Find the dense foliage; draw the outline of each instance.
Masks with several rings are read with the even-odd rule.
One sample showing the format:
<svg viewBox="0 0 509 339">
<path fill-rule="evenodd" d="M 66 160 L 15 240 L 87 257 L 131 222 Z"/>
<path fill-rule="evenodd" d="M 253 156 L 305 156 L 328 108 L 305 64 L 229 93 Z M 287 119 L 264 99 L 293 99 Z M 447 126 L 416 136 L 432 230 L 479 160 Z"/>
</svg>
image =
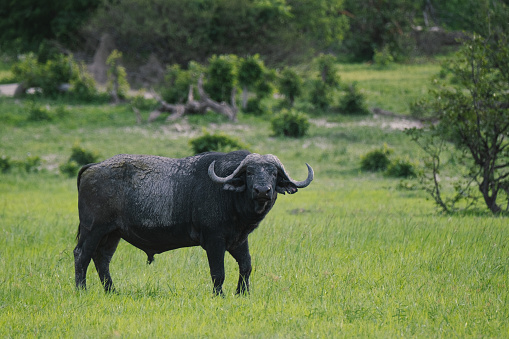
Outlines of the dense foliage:
<svg viewBox="0 0 509 339">
<path fill-rule="evenodd" d="M 81 28 L 83 23 L 95 12 L 102 0 L 62 0 L 58 1 L 16 0 L 4 0 L 0 6 L 0 49 L 5 50 L 11 50 L 17 53 L 29 51 L 37 51 L 42 55 L 46 55 L 49 45 L 47 42 L 51 40 L 57 40 L 61 43 L 72 46 L 76 37 L 76 32 Z"/>
<path fill-rule="evenodd" d="M 156 0 L 148 3 L 144 0 L 121 0 L 113 2 L 105 1 L 84 31 L 96 39 L 104 32 L 110 33 L 124 54 L 144 61 L 152 52 L 165 63 L 177 63 L 185 65 L 192 60 L 203 62 L 214 54 L 252 55 L 259 53 L 267 60 L 273 62 L 294 58 L 315 48 L 322 48 L 337 40 L 341 39 L 346 28 L 346 18 L 337 14 L 344 0 L 269 0 L 192 0 L 188 1 L 172 0 Z"/>
</svg>

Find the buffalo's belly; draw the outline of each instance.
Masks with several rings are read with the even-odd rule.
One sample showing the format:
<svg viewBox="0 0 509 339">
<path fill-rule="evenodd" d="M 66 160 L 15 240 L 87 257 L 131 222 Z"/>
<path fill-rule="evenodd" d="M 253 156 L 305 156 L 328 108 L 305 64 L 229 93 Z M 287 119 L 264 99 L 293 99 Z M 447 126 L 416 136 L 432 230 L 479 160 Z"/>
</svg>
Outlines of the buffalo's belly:
<svg viewBox="0 0 509 339">
<path fill-rule="evenodd" d="M 145 251 L 145 252 L 160 253 L 174 249 L 199 245 L 199 236 L 193 235 L 192 226 L 186 226 L 179 227 L 173 226 L 154 226 L 149 228 L 142 225 L 132 225 L 129 227 L 124 227 L 120 232 L 121 237 L 128 242 L 136 247 Z"/>
</svg>

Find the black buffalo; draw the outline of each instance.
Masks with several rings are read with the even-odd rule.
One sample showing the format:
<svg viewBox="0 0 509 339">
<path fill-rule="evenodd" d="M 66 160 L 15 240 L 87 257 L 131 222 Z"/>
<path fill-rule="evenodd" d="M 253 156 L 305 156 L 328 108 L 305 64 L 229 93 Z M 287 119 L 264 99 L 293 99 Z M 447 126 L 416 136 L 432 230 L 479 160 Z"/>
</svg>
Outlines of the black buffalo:
<svg viewBox="0 0 509 339">
<path fill-rule="evenodd" d="M 225 278 L 224 265 L 225 250 L 229 252 L 238 263 L 240 272 L 236 293 L 249 292 L 249 278 L 251 271 L 251 260 L 248 244 L 248 236 L 259 224 L 275 203 L 278 193 L 295 193 L 300 188 L 308 186 L 313 179 L 313 170 L 308 164 L 308 178 L 303 181 L 292 181 L 277 156 L 253 154 L 246 151 L 237 151 L 229 153 L 206 153 L 186 158 L 178 159 L 141 155 L 118 155 L 97 164 L 86 165 L 80 171 L 78 177 L 78 201 L 79 215 L 78 242 L 74 250 L 76 287 L 86 288 L 86 274 L 89 263 L 93 260 L 102 283 L 106 292 L 114 289 L 109 270 L 109 264 L 121 238 L 145 252 L 150 264 L 155 254 L 178 248 L 200 245 L 206 251 L 215 293 L 222 294 L 222 286 Z"/>
</svg>

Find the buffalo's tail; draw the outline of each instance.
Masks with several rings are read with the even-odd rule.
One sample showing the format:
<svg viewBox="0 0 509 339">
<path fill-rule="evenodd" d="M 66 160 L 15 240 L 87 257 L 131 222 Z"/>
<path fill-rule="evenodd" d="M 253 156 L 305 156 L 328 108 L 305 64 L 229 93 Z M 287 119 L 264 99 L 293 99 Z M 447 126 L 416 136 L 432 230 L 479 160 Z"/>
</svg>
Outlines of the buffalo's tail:
<svg viewBox="0 0 509 339">
<path fill-rule="evenodd" d="M 80 170 L 77 176 L 77 186 L 79 192 L 80 183 L 82 174 L 90 167 L 94 165 L 95 165 L 95 163 L 91 163 L 91 164 L 84 165 Z"/>
<path fill-rule="evenodd" d="M 80 170 L 77 176 L 77 188 L 79 192 L 81 178 L 82 174 L 90 167 L 94 165 L 95 165 L 95 163 L 91 163 L 91 164 L 84 165 Z M 76 241 L 78 242 L 80 238 L 81 222 L 78 227 L 78 229 L 76 237 Z"/>
</svg>

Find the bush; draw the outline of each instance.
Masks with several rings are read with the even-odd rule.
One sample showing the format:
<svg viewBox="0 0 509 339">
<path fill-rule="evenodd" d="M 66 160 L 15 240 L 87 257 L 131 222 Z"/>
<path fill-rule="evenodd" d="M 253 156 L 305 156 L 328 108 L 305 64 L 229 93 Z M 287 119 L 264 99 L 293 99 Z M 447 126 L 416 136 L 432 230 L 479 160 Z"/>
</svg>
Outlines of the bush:
<svg viewBox="0 0 509 339">
<path fill-rule="evenodd" d="M 281 73 L 279 77 L 279 90 L 282 95 L 284 95 L 290 106 L 292 107 L 296 98 L 300 95 L 302 91 L 303 81 L 301 77 L 293 70 L 289 68 L 284 68 Z"/>
<path fill-rule="evenodd" d="M 0 157 L 0 172 L 4 173 L 9 171 L 13 168 L 18 168 L 23 169 L 27 172 L 38 172 L 41 164 L 41 160 L 39 156 L 33 156 L 28 153 L 27 157 L 24 161 L 16 160 L 11 160 L 10 157 L 4 155 Z"/>
<path fill-rule="evenodd" d="M 223 152 L 228 152 L 247 148 L 246 145 L 237 139 L 222 133 L 211 134 L 205 131 L 204 135 L 194 139 L 190 140 L 190 144 L 195 154 L 206 152 L 214 151 Z"/>
<path fill-rule="evenodd" d="M 328 109 L 331 105 L 333 100 L 332 99 L 332 95 L 331 89 L 326 83 L 318 79 L 316 79 L 311 82 L 311 89 L 309 93 L 309 100 L 315 107 L 319 109 L 324 110 Z"/>
<path fill-rule="evenodd" d="M 157 100 L 152 98 L 147 98 L 141 93 L 136 95 L 131 99 L 131 106 L 137 109 L 146 111 L 155 109 L 158 104 Z"/>
<path fill-rule="evenodd" d="M 395 61 L 388 46 L 386 45 L 381 50 L 377 48 L 374 52 L 373 61 L 375 65 L 379 68 L 386 68 Z"/>
<path fill-rule="evenodd" d="M 416 177 L 415 166 L 407 159 L 403 159 L 399 158 L 391 161 L 388 165 L 385 173 L 387 176 L 405 178 L 412 177 Z"/>
<path fill-rule="evenodd" d="M 12 163 L 10 157 L 3 155 L 0 158 L 0 172 L 4 173 L 9 171 L 11 169 L 12 165 Z"/>
<path fill-rule="evenodd" d="M 340 111 L 345 114 L 360 115 L 368 115 L 369 111 L 366 104 L 364 95 L 357 89 L 355 81 L 349 87 L 346 93 L 340 101 L 339 106 Z"/>
<path fill-rule="evenodd" d="M 88 72 L 85 63 L 77 63 L 73 65 L 73 74 L 70 80 L 70 88 L 69 93 L 75 98 L 79 100 L 90 100 L 94 98 L 98 93 L 95 81 L 92 75 Z"/>
<path fill-rule="evenodd" d="M 273 131 L 276 136 L 284 136 L 293 137 L 297 138 L 306 135 L 310 125 L 308 117 L 306 114 L 291 110 L 284 109 L 278 114 L 273 118 L 271 122 Z"/>
<path fill-rule="evenodd" d="M 97 94 L 96 85 L 94 80 L 87 70 L 84 64 L 75 62 L 72 56 L 59 55 L 54 59 L 46 61 L 44 64 L 38 62 L 34 54 L 27 54 L 18 62 L 14 64 L 11 70 L 15 78 L 22 83 L 25 88 L 37 87 L 41 89 L 44 96 L 55 98 L 66 91 L 62 87 L 63 84 L 70 84 L 68 94 L 79 99 L 88 100 Z"/>
<path fill-rule="evenodd" d="M 65 163 L 60 165 L 59 170 L 60 168 L 61 173 L 68 175 L 70 177 L 76 176 L 78 172 L 81 167 L 77 162 L 73 161 L 69 161 Z"/>
<path fill-rule="evenodd" d="M 370 171 L 374 172 L 381 171 L 385 171 L 388 167 L 390 163 L 389 156 L 393 151 L 388 148 L 385 143 L 381 149 L 374 150 L 368 153 L 361 157 L 361 169 L 365 171 Z"/>
<path fill-rule="evenodd" d="M 27 118 L 28 121 L 40 122 L 41 121 L 49 121 L 53 120 L 53 117 L 49 109 L 33 102 L 32 101 L 29 105 L 29 114 Z"/>
<path fill-rule="evenodd" d="M 245 108 L 245 113 L 254 115 L 258 116 L 263 115 L 266 111 L 259 98 L 255 97 L 256 98 L 250 98 L 247 103 L 246 110 Z"/>
<path fill-rule="evenodd" d="M 78 144 L 76 144 L 72 147 L 71 151 L 71 155 L 69 159 L 69 162 L 74 161 L 79 165 L 83 166 L 84 165 L 92 163 L 96 163 L 98 160 L 99 156 L 96 152 L 87 150 L 82 147 Z"/>
<path fill-rule="evenodd" d="M 98 162 L 99 156 L 96 152 L 87 150 L 82 147 L 78 144 L 75 144 L 71 150 L 71 155 L 66 163 L 59 166 L 61 173 L 66 174 L 70 176 L 75 176 L 78 172 L 81 167 L 87 164 L 94 163 Z"/>
<path fill-rule="evenodd" d="M 127 74 L 125 69 L 120 63 L 122 57 L 122 53 L 115 49 L 108 57 L 106 63 L 108 65 L 107 76 L 108 80 L 107 85 L 107 90 L 109 94 L 110 92 L 115 99 L 126 99 L 130 88 L 129 84 L 127 80 Z"/>
<path fill-rule="evenodd" d="M 180 65 L 176 64 L 167 67 L 166 72 L 164 76 L 164 83 L 161 89 L 161 95 L 164 100 L 170 103 L 184 103 L 187 99 L 189 88 L 193 81 L 192 78 L 192 74 L 190 71 L 181 69 Z"/>
<path fill-rule="evenodd" d="M 41 165 L 41 160 L 39 156 L 33 156 L 29 154 L 28 153 L 27 159 L 26 157 L 25 161 L 20 164 L 25 170 L 27 172 L 38 172 Z"/>
<path fill-rule="evenodd" d="M 229 102 L 232 91 L 235 85 L 237 74 L 236 63 L 237 65 L 237 57 L 234 55 L 223 55 L 217 56 L 215 55 L 208 59 L 209 63 L 207 70 L 207 81 L 204 86 L 204 90 L 210 97 L 212 99 L 218 102 Z"/>
</svg>

